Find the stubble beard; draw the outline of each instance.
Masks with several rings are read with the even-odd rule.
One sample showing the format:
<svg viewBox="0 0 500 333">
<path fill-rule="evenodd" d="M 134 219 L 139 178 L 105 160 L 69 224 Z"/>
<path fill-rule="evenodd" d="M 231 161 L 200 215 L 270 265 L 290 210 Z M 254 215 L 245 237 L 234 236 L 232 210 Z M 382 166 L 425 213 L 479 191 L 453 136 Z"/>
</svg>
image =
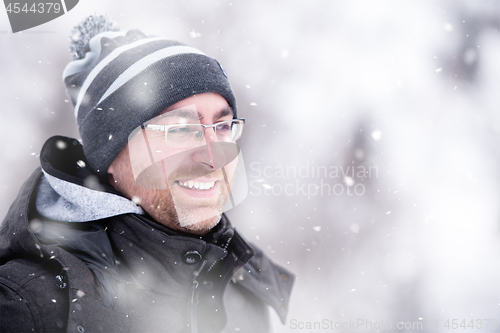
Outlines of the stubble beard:
<svg viewBox="0 0 500 333">
<path fill-rule="evenodd" d="M 227 199 L 228 195 L 225 191 L 219 191 L 216 195 L 218 196 L 216 204 L 208 200 L 204 200 L 197 202 L 185 202 L 181 199 L 175 200 L 172 198 L 171 191 L 165 190 L 151 190 L 155 193 L 150 193 L 152 205 L 152 212 L 149 213 L 155 220 L 168 227 L 179 230 L 184 230 L 191 233 L 198 234 L 203 234 L 209 231 L 220 222 L 223 211 L 224 205 Z M 209 212 L 200 212 L 203 210 Z"/>
<path fill-rule="evenodd" d="M 203 234 L 207 232 L 217 225 L 221 219 L 225 203 L 229 196 L 229 189 L 223 180 L 222 170 L 213 171 L 207 165 L 201 164 L 192 164 L 177 168 L 169 174 L 166 184 L 167 190 L 155 190 L 151 201 L 158 213 L 156 220 L 161 223 L 167 222 L 173 229 L 182 230 L 196 234 Z M 211 175 L 216 179 L 219 179 L 216 184 L 217 193 L 211 198 L 206 199 L 192 198 L 185 192 L 176 181 L 180 179 L 198 178 L 201 174 L 202 176 Z"/>
</svg>

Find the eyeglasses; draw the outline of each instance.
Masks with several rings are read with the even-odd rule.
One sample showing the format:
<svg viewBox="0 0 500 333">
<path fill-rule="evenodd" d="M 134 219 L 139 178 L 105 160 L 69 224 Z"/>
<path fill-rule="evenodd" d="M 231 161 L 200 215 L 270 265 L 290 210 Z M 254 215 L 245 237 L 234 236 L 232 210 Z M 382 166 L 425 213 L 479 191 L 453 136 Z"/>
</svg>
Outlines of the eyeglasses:
<svg viewBox="0 0 500 333">
<path fill-rule="evenodd" d="M 197 146 L 201 143 L 205 135 L 205 129 L 209 128 L 213 128 L 219 142 L 234 142 L 240 138 L 241 136 L 245 119 L 234 119 L 225 121 L 210 125 L 198 124 L 183 124 L 167 125 L 145 124 L 142 127 L 147 130 L 160 131 L 165 131 L 165 140 L 168 146 L 183 148 L 187 148 Z"/>
</svg>

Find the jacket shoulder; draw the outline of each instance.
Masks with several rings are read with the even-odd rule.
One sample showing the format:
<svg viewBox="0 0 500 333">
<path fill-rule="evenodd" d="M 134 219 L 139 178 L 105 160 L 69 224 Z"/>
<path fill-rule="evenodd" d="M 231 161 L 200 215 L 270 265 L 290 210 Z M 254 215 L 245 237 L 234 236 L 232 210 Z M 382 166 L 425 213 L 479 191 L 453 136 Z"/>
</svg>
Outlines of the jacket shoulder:
<svg viewBox="0 0 500 333">
<path fill-rule="evenodd" d="M 43 262 L 37 262 L 25 259 L 14 259 L 0 266 L 0 318 L 0 332 L 26 332 L 30 331 L 43 332 L 61 332 L 66 330 L 68 311 L 68 289 L 65 283 L 65 276 L 63 272 L 56 273 L 56 267 Z"/>
</svg>

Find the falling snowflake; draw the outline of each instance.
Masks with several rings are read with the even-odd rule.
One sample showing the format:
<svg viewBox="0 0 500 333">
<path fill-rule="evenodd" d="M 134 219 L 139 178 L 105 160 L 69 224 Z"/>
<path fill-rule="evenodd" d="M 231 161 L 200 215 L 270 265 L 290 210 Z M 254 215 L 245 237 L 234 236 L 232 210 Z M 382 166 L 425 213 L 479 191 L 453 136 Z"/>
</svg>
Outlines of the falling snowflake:
<svg viewBox="0 0 500 333">
<path fill-rule="evenodd" d="M 191 38 L 197 38 L 201 37 L 201 33 L 197 32 L 194 29 L 189 33 Z"/>
<path fill-rule="evenodd" d="M 132 202 L 137 205 L 140 205 L 141 201 L 140 197 L 136 196 L 132 196 Z"/>
<path fill-rule="evenodd" d="M 344 179 L 345 186 L 346 184 L 349 187 L 354 185 L 354 181 L 353 178 L 352 178 L 348 176 L 347 175 Z"/>
<path fill-rule="evenodd" d="M 356 223 L 351 223 L 349 227 L 349 230 L 354 233 L 359 233 L 360 228 L 358 224 Z"/>
<path fill-rule="evenodd" d="M 381 140 L 382 136 L 382 132 L 378 130 L 374 130 L 371 134 L 372 138 L 376 141 L 377 141 Z"/>
<path fill-rule="evenodd" d="M 78 32 L 75 32 L 71 37 L 72 40 L 76 42 L 80 40 L 81 36 L 82 35 Z"/>
<path fill-rule="evenodd" d="M 56 147 L 61 150 L 63 150 L 67 148 L 67 146 L 66 142 L 65 142 L 61 140 L 57 140 L 56 143 Z"/>
</svg>

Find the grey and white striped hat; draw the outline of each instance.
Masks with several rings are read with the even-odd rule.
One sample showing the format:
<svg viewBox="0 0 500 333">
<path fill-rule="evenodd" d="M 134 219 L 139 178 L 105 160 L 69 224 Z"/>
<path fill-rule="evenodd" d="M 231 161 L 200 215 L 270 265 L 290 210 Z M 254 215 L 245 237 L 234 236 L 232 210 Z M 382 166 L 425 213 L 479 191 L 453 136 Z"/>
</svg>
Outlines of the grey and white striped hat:
<svg viewBox="0 0 500 333">
<path fill-rule="evenodd" d="M 218 62 L 196 49 L 176 41 L 157 37 L 147 36 L 138 30 L 116 31 L 115 24 L 103 16 L 90 16 L 72 31 L 71 44 L 74 60 L 67 65 L 63 73 L 63 79 L 74 106 L 74 110 L 82 141 L 84 153 L 93 171 L 100 175 L 106 174 L 108 167 L 127 143 L 129 134 L 143 123 L 155 117 L 168 107 L 192 95 L 208 92 L 216 93 L 225 98 L 236 116 L 236 101 L 225 72 Z"/>
</svg>

